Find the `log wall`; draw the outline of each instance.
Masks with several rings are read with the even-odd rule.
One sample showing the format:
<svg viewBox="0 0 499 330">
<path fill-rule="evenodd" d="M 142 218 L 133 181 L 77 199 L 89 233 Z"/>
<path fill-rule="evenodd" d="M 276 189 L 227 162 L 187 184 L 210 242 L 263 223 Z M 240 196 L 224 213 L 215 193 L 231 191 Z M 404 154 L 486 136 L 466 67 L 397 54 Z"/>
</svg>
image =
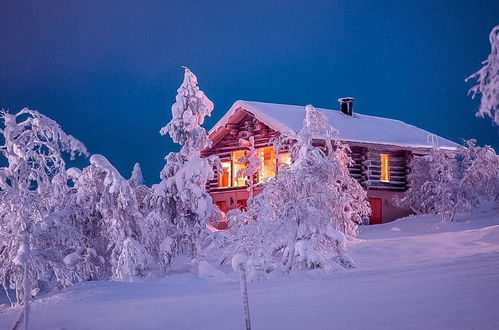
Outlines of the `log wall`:
<svg viewBox="0 0 499 330">
<path fill-rule="evenodd" d="M 387 146 L 344 142 L 350 146 L 352 162 L 349 166 L 350 174 L 367 190 L 405 191 L 407 187 L 407 175 L 409 171 L 408 165 L 411 155 L 410 151 Z M 243 149 L 238 141 L 242 138 L 246 139 L 253 135 L 255 142 L 255 147 L 262 147 L 271 145 L 271 139 L 280 135 L 279 133 L 258 120 L 250 113 L 246 113 L 243 119 L 236 124 L 227 124 L 225 128 L 225 135 L 210 148 L 203 152 L 203 156 L 218 155 L 221 161 L 225 161 L 230 160 L 232 151 Z M 380 154 L 389 154 L 390 179 L 389 182 L 380 181 L 381 167 Z M 215 192 L 235 190 L 241 190 L 241 187 L 235 188 L 218 188 L 218 177 L 216 174 L 213 179 L 208 182 L 207 188 L 210 193 Z M 320 141 L 314 141 L 314 145 L 324 148 L 324 143 Z"/>
</svg>

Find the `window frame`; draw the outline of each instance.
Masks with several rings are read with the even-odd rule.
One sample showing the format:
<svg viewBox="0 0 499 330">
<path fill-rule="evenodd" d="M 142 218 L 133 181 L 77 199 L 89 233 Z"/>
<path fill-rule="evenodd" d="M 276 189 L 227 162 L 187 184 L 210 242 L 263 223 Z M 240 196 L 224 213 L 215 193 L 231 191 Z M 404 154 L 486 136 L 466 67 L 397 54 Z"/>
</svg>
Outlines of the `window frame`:
<svg viewBox="0 0 499 330">
<path fill-rule="evenodd" d="M 380 156 L 380 175 L 379 179 L 381 182 L 385 182 L 389 183 L 390 181 L 390 154 L 386 153 L 381 153 Z"/>
</svg>

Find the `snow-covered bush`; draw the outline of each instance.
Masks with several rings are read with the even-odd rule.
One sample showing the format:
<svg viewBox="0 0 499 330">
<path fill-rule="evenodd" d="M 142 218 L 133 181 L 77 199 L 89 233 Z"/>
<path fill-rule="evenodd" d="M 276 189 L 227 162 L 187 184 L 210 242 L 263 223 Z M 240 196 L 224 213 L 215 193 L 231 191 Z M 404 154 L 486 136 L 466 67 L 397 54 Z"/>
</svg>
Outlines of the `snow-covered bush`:
<svg viewBox="0 0 499 330">
<path fill-rule="evenodd" d="M 476 115 L 480 117 L 490 116 L 493 122 L 499 126 L 499 25 L 496 25 L 492 30 L 489 36 L 491 47 L 491 52 L 487 59 L 483 62 L 484 66 L 478 71 L 465 80 L 476 79 L 477 83 L 469 91 L 473 98 L 478 95 L 481 95 L 479 109 Z"/>
<path fill-rule="evenodd" d="M 477 147 L 474 140 L 469 140 L 455 153 L 442 150 L 435 146 L 429 155 L 413 158 L 410 164 L 411 172 L 408 176 L 409 188 L 404 197 L 398 200 L 399 205 L 409 207 L 416 213 L 429 213 L 440 214 L 443 220 L 452 221 L 457 212 L 468 212 L 482 201 L 496 198 L 499 193 L 498 187 L 499 173 L 499 160 L 493 148 L 489 146 Z"/>
<path fill-rule="evenodd" d="M 179 152 L 173 152 L 167 155 L 166 164 L 161 173 L 162 182 L 154 187 L 154 196 L 150 198 L 152 202 L 170 206 L 171 210 L 170 218 L 173 222 L 175 232 L 172 237 L 175 241 L 176 251 L 170 252 L 189 251 L 194 260 L 200 249 L 200 241 L 206 228 L 206 220 L 212 213 L 213 204 L 210 196 L 206 191 L 206 182 L 214 176 L 213 167 L 217 162 L 217 158 L 201 158 L 201 151 L 212 144 L 205 129 L 201 127 L 205 117 L 210 115 L 213 108 L 213 104 L 198 87 L 197 78 L 188 68 L 184 67 L 184 78 L 183 82 L 177 91 L 176 101 L 172 106 L 172 120 L 159 132 L 163 135 L 169 134 L 173 141 L 183 146 Z"/>
<path fill-rule="evenodd" d="M 143 246 L 137 241 L 132 238 L 128 237 L 123 243 L 123 247 L 120 254 L 117 259 L 116 263 L 115 278 L 126 279 L 136 276 L 143 276 L 147 274 L 151 265 L 151 257 Z"/>
<path fill-rule="evenodd" d="M 229 212 L 229 226 L 232 233 L 227 250 L 228 257 L 241 253 L 246 253 L 248 257 L 246 265 L 251 279 L 275 270 L 289 271 L 297 269 L 329 268 L 334 260 L 345 266 L 353 266 L 352 260 L 346 255 L 345 236 L 355 236 L 358 223 L 370 214 L 366 193 L 348 171 L 349 159 L 346 148 L 337 139 L 337 133 L 327 123 L 326 117 L 311 106 L 307 106 L 304 127 L 296 137 L 297 141 L 292 148 L 294 163 L 281 169 L 276 176 L 265 184 L 261 193 L 248 202 L 248 210 L 244 212 L 237 210 Z M 328 140 L 326 151 L 311 145 L 312 138 Z"/>
<path fill-rule="evenodd" d="M 70 189 L 67 183 L 68 178 L 62 153 L 68 153 L 72 159 L 76 154 L 86 154 L 86 149 L 82 143 L 64 132 L 56 122 L 34 110 L 24 109 L 15 114 L 2 113 L 4 128 L 0 130 L 5 144 L 0 147 L 0 152 L 7 166 L 0 168 L 0 284 L 5 288 L 15 288 L 17 304 L 24 300 L 29 301 L 31 294 L 61 288 L 85 279 L 88 274 L 85 270 L 79 271 L 67 263 L 68 255 L 75 251 L 85 249 L 85 240 L 71 215 L 71 208 L 68 193 Z M 24 292 L 24 287 L 29 288 L 30 292 Z"/>
<path fill-rule="evenodd" d="M 142 275 L 144 266 L 142 260 L 149 256 L 136 257 L 138 252 L 145 253 L 145 249 L 138 247 L 141 236 L 140 223 L 142 218 L 134 191 L 131 186 L 109 162 L 104 156 L 95 154 L 90 157 L 90 165 L 83 169 L 75 183 L 76 195 L 76 203 L 86 210 L 89 217 L 80 223 L 82 232 L 87 239 L 89 246 L 95 250 L 103 259 L 106 273 L 106 277 L 112 276 L 113 278 L 122 279 L 124 275 L 132 275 L 123 271 L 123 263 L 130 269 L 140 268 Z M 130 257 L 130 260 L 122 260 L 126 257 Z M 133 266 L 136 261 L 140 265 Z"/>
</svg>

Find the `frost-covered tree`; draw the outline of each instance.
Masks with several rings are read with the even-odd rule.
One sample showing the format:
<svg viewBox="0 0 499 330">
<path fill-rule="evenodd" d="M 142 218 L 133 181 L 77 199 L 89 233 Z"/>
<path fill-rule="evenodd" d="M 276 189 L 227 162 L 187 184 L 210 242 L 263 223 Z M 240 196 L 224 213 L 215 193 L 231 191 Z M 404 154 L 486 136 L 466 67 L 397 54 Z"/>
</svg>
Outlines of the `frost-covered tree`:
<svg viewBox="0 0 499 330">
<path fill-rule="evenodd" d="M 435 146 L 429 155 L 413 158 L 410 165 L 411 172 L 408 176 L 409 188 L 404 197 L 397 202 L 401 205 L 407 206 L 417 213 L 428 213 L 439 214 L 443 220 L 452 221 L 457 212 L 468 212 L 484 200 L 496 198 L 498 193 L 499 167 L 499 161 L 495 152 L 490 146 L 477 147 L 474 140 L 469 140 L 455 153 L 442 150 Z"/>
<path fill-rule="evenodd" d="M 130 185 L 135 188 L 136 187 L 143 185 L 144 185 L 144 180 L 141 168 L 139 163 L 135 163 L 132 173 L 132 174 L 129 180 Z"/>
<path fill-rule="evenodd" d="M 464 145 L 459 148 L 455 158 L 457 164 L 455 176 L 458 184 L 457 198 L 456 199 L 459 206 L 460 210 L 469 211 L 474 207 L 487 200 L 499 199 L 499 159 L 494 149 L 487 145 L 483 147 L 476 146 L 476 139 L 466 140 Z"/>
<path fill-rule="evenodd" d="M 471 93 L 473 98 L 478 95 L 481 95 L 479 109 L 476 115 L 480 117 L 489 116 L 495 124 L 499 125 L 499 24 L 492 29 L 492 30 L 489 36 L 491 47 L 491 52 L 487 59 L 481 64 L 485 65 L 478 71 L 465 80 L 476 79 L 477 84 L 472 87 L 469 92 Z"/>
<path fill-rule="evenodd" d="M 229 213 L 229 226 L 233 234 L 227 250 L 228 257 L 244 252 L 248 255 L 247 268 L 252 278 L 276 270 L 289 271 L 296 269 L 329 268 L 334 261 L 348 267 L 354 265 L 346 253 L 346 236 L 355 236 L 357 226 L 370 212 L 365 191 L 349 174 L 348 169 L 349 159 L 344 146 L 337 140 L 336 131 L 330 127 L 325 116 L 311 106 L 307 106 L 303 128 L 296 137 L 297 142 L 293 145 L 294 163 L 280 170 L 276 177 L 270 180 L 265 184 L 261 193 L 249 201 L 247 212 L 236 210 Z M 326 140 L 327 150 L 312 146 L 312 139 Z"/>
<path fill-rule="evenodd" d="M 176 255 L 180 251 L 175 239 L 177 232 L 175 222 L 175 201 L 170 196 L 166 195 L 165 180 L 160 183 L 149 188 L 145 186 L 139 186 L 135 188 L 137 197 L 139 202 L 139 209 L 143 216 L 141 228 L 142 232 L 142 240 L 144 245 L 152 256 L 156 257 L 160 268 L 164 274 L 168 271 Z"/>
<path fill-rule="evenodd" d="M 244 165 L 244 168 L 240 169 L 237 174 L 237 177 L 243 177 L 247 178 L 247 190 L 249 194 L 249 199 L 253 198 L 255 185 L 255 176 L 260 169 L 262 164 L 261 159 L 259 156 L 258 151 L 255 147 L 254 138 L 252 135 L 248 140 L 241 139 L 240 144 L 243 145 L 247 145 L 248 149 L 249 150 L 245 150 L 243 157 L 240 158 L 236 161 L 240 164 Z"/>
<path fill-rule="evenodd" d="M 71 211 L 68 198 L 70 188 L 67 184 L 68 178 L 62 153 L 68 153 L 72 159 L 76 154 L 86 154 L 86 149 L 82 143 L 64 132 L 56 122 L 36 111 L 25 108 L 16 114 L 2 113 L 4 127 L 0 132 L 3 136 L 4 143 L 0 148 L 0 154 L 4 157 L 5 167 L 0 167 L 0 283 L 5 289 L 13 287 L 16 291 L 16 303 L 27 303 L 31 297 L 41 291 L 48 291 L 64 287 L 78 281 L 84 280 L 85 274 L 66 264 L 64 258 L 74 250 L 86 248 L 84 239 L 70 215 Z"/>
<path fill-rule="evenodd" d="M 416 214 L 427 213 L 440 214 L 443 220 L 452 220 L 456 212 L 456 203 L 457 182 L 455 175 L 456 167 L 455 156 L 453 153 L 442 150 L 435 144 L 428 155 L 413 158 L 409 165 L 411 171 L 407 177 L 409 188 L 404 197 L 398 200 L 398 204 L 402 206 L 409 206 Z"/>
<path fill-rule="evenodd" d="M 94 249 L 103 262 L 105 269 L 106 278 L 111 277 L 118 279 L 125 279 L 131 276 L 137 276 L 144 275 L 147 270 L 150 257 L 140 242 L 141 238 L 140 222 L 142 218 L 133 188 L 108 161 L 104 156 L 95 154 L 90 157 L 90 165 L 84 169 L 78 177 L 75 184 L 76 194 L 76 202 L 87 211 L 89 219 L 81 224 L 81 229 L 88 241 L 89 246 Z"/>
<path fill-rule="evenodd" d="M 217 158 L 201 158 L 201 151 L 212 144 L 205 130 L 202 126 L 205 116 L 209 116 L 213 109 L 213 104 L 198 87 L 197 78 L 188 68 L 184 67 L 184 79 L 177 91 L 176 101 L 172 106 L 172 120 L 159 132 L 163 135 L 168 134 L 174 142 L 181 145 L 180 151 L 168 154 L 166 158 L 166 164 L 161 173 L 162 182 L 155 187 L 154 193 L 157 197 L 152 199 L 174 207 L 171 219 L 174 223 L 176 232 L 173 238 L 173 245 L 177 247 L 176 253 L 182 250 L 188 250 L 192 257 L 196 257 L 200 247 L 200 242 L 208 217 L 213 213 L 213 206 L 211 198 L 206 191 L 206 182 L 214 176 L 213 166 L 217 164 Z"/>
</svg>

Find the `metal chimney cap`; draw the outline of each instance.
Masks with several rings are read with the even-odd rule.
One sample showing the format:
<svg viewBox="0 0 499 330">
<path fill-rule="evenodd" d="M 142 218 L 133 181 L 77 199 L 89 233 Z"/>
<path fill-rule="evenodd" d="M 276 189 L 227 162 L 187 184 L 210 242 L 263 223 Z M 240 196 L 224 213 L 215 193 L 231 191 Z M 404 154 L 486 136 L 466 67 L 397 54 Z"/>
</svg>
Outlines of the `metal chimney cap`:
<svg viewBox="0 0 499 330">
<path fill-rule="evenodd" d="M 354 100 L 354 98 L 352 97 L 342 97 L 344 98 L 339 98 L 338 101 L 340 103 L 346 102 L 350 102 Z"/>
</svg>

